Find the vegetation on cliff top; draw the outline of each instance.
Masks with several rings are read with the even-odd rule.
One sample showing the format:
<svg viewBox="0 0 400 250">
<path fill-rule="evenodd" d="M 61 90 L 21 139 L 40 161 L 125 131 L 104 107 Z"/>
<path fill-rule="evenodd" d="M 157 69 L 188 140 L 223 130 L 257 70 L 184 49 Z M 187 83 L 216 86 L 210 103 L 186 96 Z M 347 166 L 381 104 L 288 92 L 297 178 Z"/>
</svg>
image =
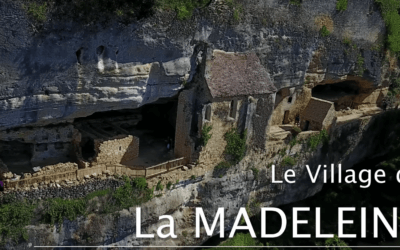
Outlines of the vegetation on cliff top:
<svg viewBox="0 0 400 250">
<path fill-rule="evenodd" d="M 25 200 L 16 201 L 13 195 L 3 198 L 3 203 L 0 207 L 0 230 L 1 244 L 5 244 L 7 240 L 11 240 L 16 243 L 21 239 L 27 240 L 28 235 L 25 227 L 31 224 L 34 220 L 53 225 L 57 222 L 60 228 L 65 218 L 73 222 L 78 216 L 85 216 L 94 212 L 103 214 L 112 213 L 138 205 L 146 202 L 153 198 L 154 187 L 151 189 L 147 187 L 147 183 L 145 178 L 136 178 L 132 180 L 125 176 L 123 177 L 124 185 L 114 190 L 101 190 L 93 192 L 82 198 L 72 199 L 52 198 L 41 202 L 39 201 Z"/>
<path fill-rule="evenodd" d="M 185 19 L 190 18 L 194 10 L 194 9 L 206 6 L 210 1 L 208 0 L 157 0 L 155 4 L 163 9 L 168 9 L 175 10 L 177 13 L 177 18 L 181 20 Z"/>
<path fill-rule="evenodd" d="M 387 41 L 388 47 L 391 51 L 396 53 L 400 52 L 400 16 L 399 12 L 400 6 L 400 0 L 375 0 L 375 2 L 379 4 L 381 9 L 382 14 L 387 27 L 388 36 L 387 37 Z"/>
<path fill-rule="evenodd" d="M 23 0 L 24 2 L 23 6 L 29 16 L 38 23 L 42 23 L 47 20 L 49 15 L 54 14 L 55 18 L 67 17 L 82 21 L 86 23 L 95 22 L 102 20 L 106 20 L 117 17 L 126 21 L 134 19 L 140 19 L 152 15 L 156 9 L 160 9 L 168 11 L 175 11 L 178 19 L 183 20 L 191 17 L 192 14 L 195 9 L 205 7 L 211 0 L 129 0 L 68 0 Z"/>
<path fill-rule="evenodd" d="M 345 11 L 347 9 L 348 1 L 346 0 L 338 0 L 336 4 L 336 9 L 339 11 Z"/>
</svg>

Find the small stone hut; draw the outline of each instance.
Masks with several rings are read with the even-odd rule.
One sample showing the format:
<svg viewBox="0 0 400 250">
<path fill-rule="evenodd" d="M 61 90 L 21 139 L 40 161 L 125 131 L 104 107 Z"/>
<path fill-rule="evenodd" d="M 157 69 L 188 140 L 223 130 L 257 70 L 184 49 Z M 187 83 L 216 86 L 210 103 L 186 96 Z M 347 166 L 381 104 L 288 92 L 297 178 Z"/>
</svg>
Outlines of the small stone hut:
<svg viewBox="0 0 400 250">
<path fill-rule="evenodd" d="M 336 114 L 333 101 L 331 102 L 324 100 L 312 97 L 309 102 L 307 106 L 304 110 L 300 116 L 300 126 L 303 131 L 311 130 L 315 130 L 319 131 L 323 129 L 328 130 L 331 125 L 333 124 L 336 119 Z"/>
</svg>

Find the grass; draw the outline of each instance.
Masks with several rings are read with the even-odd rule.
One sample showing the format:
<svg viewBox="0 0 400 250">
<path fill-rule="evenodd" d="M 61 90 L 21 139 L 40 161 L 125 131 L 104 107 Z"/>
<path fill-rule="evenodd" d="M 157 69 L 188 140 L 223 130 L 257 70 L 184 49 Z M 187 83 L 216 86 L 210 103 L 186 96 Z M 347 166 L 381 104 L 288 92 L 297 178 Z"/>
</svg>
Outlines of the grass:
<svg viewBox="0 0 400 250">
<path fill-rule="evenodd" d="M 201 142 L 203 146 L 206 146 L 209 140 L 211 139 L 212 135 L 211 133 L 210 135 L 210 133 L 212 129 L 212 125 L 205 124 L 202 129 L 201 134 Z"/>
<path fill-rule="evenodd" d="M 336 4 L 336 9 L 339 11 L 345 11 L 347 9 L 348 1 L 346 0 L 338 0 Z"/>
<path fill-rule="evenodd" d="M 224 152 L 227 157 L 230 158 L 230 162 L 233 164 L 236 164 L 240 162 L 243 158 L 246 152 L 246 141 L 247 131 L 245 131 L 241 134 L 237 131 L 238 130 L 234 128 L 230 130 L 224 136 L 227 143 L 226 147 Z"/>
<path fill-rule="evenodd" d="M 282 159 L 282 164 L 285 166 L 293 166 L 297 163 L 296 162 L 294 158 L 290 156 L 287 156 Z"/>
<path fill-rule="evenodd" d="M 195 174 L 194 176 L 193 174 L 190 178 L 191 180 L 195 180 L 196 178 Z"/>
<path fill-rule="evenodd" d="M 389 50 L 396 53 L 400 52 L 400 16 L 398 11 L 400 7 L 400 0 L 376 0 L 374 1 L 380 5 L 381 12 L 387 27 L 387 43 Z"/>
<path fill-rule="evenodd" d="M 218 170 L 219 169 L 227 169 L 231 167 L 231 164 L 229 162 L 223 161 L 221 162 L 214 168 Z"/>
<path fill-rule="evenodd" d="M 255 168 L 257 167 L 252 167 L 251 169 L 253 173 L 254 177 L 254 179 L 258 179 L 259 173 L 259 169 Z"/>
<path fill-rule="evenodd" d="M 300 1 L 302 0 L 290 0 L 289 4 L 290 2 L 290 4 L 300 6 L 302 2 Z"/>
<path fill-rule="evenodd" d="M 105 189 L 107 190 L 100 190 L 93 192 L 89 194 L 84 198 L 87 200 L 91 200 L 95 197 L 102 197 L 107 195 L 112 191 L 109 189 Z"/>
<path fill-rule="evenodd" d="M 47 8 L 46 3 L 41 4 L 35 3 L 37 2 L 32 2 L 27 5 L 27 13 L 38 22 L 45 22 L 47 18 Z"/>
<path fill-rule="evenodd" d="M 347 244 L 336 235 L 335 234 L 333 238 L 329 238 L 325 240 L 325 246 L 327 250 L 334 249 L 351 250 L 351 248 L 349 248 Z M 339 247 L 341 248 L 336 248 Z"/>
<path fill-rule="evenodd" d="M 330 35 L 330 32 L 325 25 L 320 29 L 320 33 L 322 37 L 325 37 Z"/>
<path fill-rule="evenodd" d="M 236 22 L 240 21 L 242 13 L 243 13 L 243 6 L 235 0 L 225 0 L 225 2 L 233 11 L 233 17 Z"/>
<path fill-rule="evenodd" d="M 227 240 L 220 244 L 219 246 L 225 246 L 223 247 L 232 246 L 232 248 L 225 248 L 223 249 L 230 250 L 236 250 L 235 246 L 247 246 L 251 247 L 258 246 L 263 246 L 263 244 L 257 241 L 259 240 L 252 238 L 250 234 L 246 233 L 236 233 L 233 238 Z M 221 248 L 212 248 L 208 250 L 216 250 Z M 251 248 L 254 249 L 259 249 L 257 248 Z"/>
<path fill-rule="evenodd" d="M 361 76 L 363 75 L 365 71 L 364 64 L 364 59 L 362 55 L 360 53 L 357 58 L 357 59 L 358 75 Z"/>
<path fill-rule="evenodd" d="M 191 17 L 193 12 L 196 8 L 201 8 L 206 6 L 209 2 L 209 0 L 199 0 L 201 1 L 193 0 L 157 0 L 157 1 L 156 5 L 163 9 L 169 10 L 167 9 L 175 10 L 177 13 L 177 17 L 179 20 L 183 20 L 187 19 Z"/>
<path fill-rule="evenodd" d="M 349 38 L 345 37 L 343 41 L 343 43 L 350 46 L 352 42 Z"/>
</svg>

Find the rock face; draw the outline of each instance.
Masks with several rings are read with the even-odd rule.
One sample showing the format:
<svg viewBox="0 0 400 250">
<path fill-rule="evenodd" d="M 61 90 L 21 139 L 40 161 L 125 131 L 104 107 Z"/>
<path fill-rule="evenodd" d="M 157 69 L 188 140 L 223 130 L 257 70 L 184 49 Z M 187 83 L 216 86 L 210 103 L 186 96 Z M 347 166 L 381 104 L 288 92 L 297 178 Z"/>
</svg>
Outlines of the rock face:
<svg viewBox="0 0 400 250">
<path fill-rule="evenodd" d="M 182 88 L 181 83 L 191 80 L 196 71 L 197 57 L 201 55 L 197 45 L 205 44 L 209 47 L 226 51 L 255 51 L 278 89 L 303 84 L 306 74 L 312 74 L 320 80 L 337 79 L 347 75 L 354 75 L 357 70 L 356 64 L 358 53 L 347 53 L 348 46 L 342 42 L 345 37 L 352 40 L 358 47 L 365 62 L 363 77 L 376 85 L 380 85 L 382 54 L 370 49 L 382 43 L 385 32 L 385 26 L 378 9 L 373 0 L 356 0 L 350 2 L 345 12 L 336 11 L 336 1 L 311 0 L 302 2 L 301 6 L 289 4 L 289 1 L 267 0 L 252 0 L 243 5 L 244 9 L 240 16 L 240 21 L 233 18 L 233 10 L 219 1 L 214 1 L 204 10 L 196 11 L 190 20 L 179 21 L 169 12 L 158 12 L 152 17 L 127 25 L 115 22 L 102 27 L 84 26 L 71 20 L 66 21 L 48 20 L 38 32 L 33 20 L 29 18 L 19 1 L 2 1 L 0 7 L 0 33 L 4 34 L 0 38 L 0 125 L 2 129 L 27 125 L 39 125 L 69 121 L 75 118 L 87 116 L 95 112 L 138 107 L 164 97 L 173 97 Z M 319 36 L 319 30 L 324 24 L 332 33 L 327 37 Z M 315 67 L 308 69 L 312 60 Z M 315 54 L 321 55 L 315 60 Z"/>
<path fill-rule="evenodd" d="M 47 20 L 39 29 L 27 15 L 20 1 L 0 0 L 0 120 L 1 140 L 10 140 L 20 135 L 11 128 L 29 127 L 21 130 L 31 143 L 38 143 L 37 132 L 29 134 L 30 127 L 70 122 L 77 118 L 86 117 L 96 112 L 126 109 L 134 109 L 162 98 L 174 98 L 184 87 L 185 83 L 195 79 L 198 65 L 204 55 L 204 50 L 208 48 L 232 52 L 255 52 L 277 89 L 299 86 L 306 82 L 316 84 L 355 76 L 376 87 L 386 85 L 389 75 L 383 61 L 384 55 L 382 49 L 376 49 L 382 45 L 385 34 L 385 26 L 379 11 L 373 0 L 350 0 L 347 10 L 342 12 L 336 11 L 336 0 L 306 0 L 299 6 L 290 4 L 288 0 L 249 0 L 243 3 L 243 11 L 235 19 L 234 10 L 220 1 L 214 0 L 204 9 L 195 11 L 191 20 L 179 21 L 173 12 L 159 11 L 154 16 L 129 24 L 111 21 L 104 26 L 84 25 L 72 21 Z M 135 209 L 121 211 L 119 216 L 92 215 L 72 222 L 65 220 L 60 230 L 42 225 L 29 226 L 29 240 L 16 246 L 6 245 L 7 249 L 28 249 L 34 245 L 117 245 L 121 246 L 156 245 L 199 245 L 208 238 L 204 235 L 197 240 L 194 236 L 195 207 L 202 207 L 210 221 L 219 207 L 225 207 L 225 230 L 229 230 L 232 226 L 239 208 L 244 207 L 255 199 L 263 206 L 277 206 L 300 200 L 313 195 L 322 188 L 322 181 L 312 185 L 307 178 L 306 163 L 315 168 L 320 164 L 341 163 L 346 167 L 350 167 L 365 157 L 384 152 L 377 151 L 373 142 L 382 140 L 379 136 L 379 129 L 372 129 L 368 119 L 358 119 L 334 130 L 328 152 L 321 148 L 315 153 L 306 153 L 294 169 L 299 177 L 296 184 L 270 185 L 271 169 L 266 166 L 270 158 L 261 152 L 252 152 L 238 165 L 229 170 L 223 178 L 216 178 L 209 172 L 199 181 L 185 181 L 177 188 L 142 205 L 142 227 L 144 233 L 155 233 L 158 226 L 166 222 L 158 222 L 158 216 L 169 214 L 175 218 L 177 239 L 137 239 Z M 63 123 L 66 136 L 54 140 L 72 141 L 71 128 Z M 322 37 L 319 30 L 324 26 L 330 31 L 330 36 Z M 261 170 L 257 180 L 250 169 L 255 165 Z M 302 153 L 304 149 L 299 146 L 293 152 Z M 50 137 L 39 139 L 53 141 L 51 130 Z M 350 40 L 352 44 L 344 43 L 344 39 Z"/>
<path fill-rule="evenodd" d="M 315 184 L 311 183 L 305 165 L 309 165 L 314 173 L 319 164 L 341 163 L 344 170 L 368 157 L 373 157 L 387 152 L 388 148 L 379 146 L 391 144 L 396 137 L 390 133 L 382 132 L 383 126 L 390 131 L 399 126 L 393 122 L 382 122 L 382 119 L 390 120 L 391 115 L 399 115 L 397 111 L 382 114 L 372 118 L 365 118 L 357 120 L 335 129 L 328 146 L 319 146 L 317 150 L 313 152 L 306 151 L 301 145 L 295 145 L 288 154 L 303 154 L 302 160 L 292 167 L 278 167 L 276 175 L 278 179 L 283 179 L 283 171 L 290 168 L 296 172 L 296 183 L 292 184 L 285 183 L 271 185 L 271 169 L 266 163 L 270 159 L 262 153 L 253 153 L 249 155 L 239 164 L 231 169 L 221 178 L 213 177 L 211 172 L 198 179 L 182 181 L 172 190 L 167 191 L 161 196 L 141 205 L 141 219 L 142 233 L 156 235 L 154 239 L 138 238 L 136 228 L 136 207 L 121 211 L 116 215 L 90 215 L 86 218 L 80 218 L 73 222 L 65 220 L 60 229 L 56 226 L 36 225 L 28 226 L 29 240 L 16 246 L 8 245 L 6 249 L 28 249 L 33 245 L 61 245 L 66 246 L 79 245 L 140 246 L 146 245 L 157 246 L 165 245 L 178 246 L 200 245 L 209 238 L 202 230 L 201 238 L 195 238 L 195 207 L 202 207 L 210 226 L 219 207 L 225 207 L 225 230 L 229 231 L 232 227 L 240 207 L 250 207 L 250 215 L 257 212 L 260 207 L 273 206 L 278 206 L 301 200 L 311 196 L 320 191 L 323 185 L 323 175 L 322 170 Z M 170 215 L 174 218 L 176 238 L 161 239 L 157 237 L 157 228 L 168 223 L 167 219 L 159 221 L 161 215 Z M 260 172 L 256 176 L 251 168 L 256 165 Z M 214 235 L 219 234 L 219 226 L 217 226 Z"/>
</svg>

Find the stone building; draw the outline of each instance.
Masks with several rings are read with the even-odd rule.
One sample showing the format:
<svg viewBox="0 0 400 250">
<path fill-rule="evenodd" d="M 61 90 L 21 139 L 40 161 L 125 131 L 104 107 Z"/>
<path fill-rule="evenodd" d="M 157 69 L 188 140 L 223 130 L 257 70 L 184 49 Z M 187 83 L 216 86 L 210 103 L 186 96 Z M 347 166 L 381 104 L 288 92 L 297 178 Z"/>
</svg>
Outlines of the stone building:
<svg viewBox="0 0 400 250">
<path fill-rule="evenodd" d="M 303 111 L 300 117 L 300 127 L 303 131 L 314 130 L 318 131 L 324 129 L 328 130 L 331 125 L 335 122 L 336 118 L 336 114 L 333 101 L 331 102 L 324 100 L 312 97 L 307 106 Z"/>
<path fill-rule="evenodd" d="M 267 130 L 273 109 L 276 90 L 268 74 L 255 53 L 233 53 L 216 50 L 209 50 L 203 61 L 202 75 L 197 80 L 198 86 L 196 90 L 183 91 L 179 97 L 177 126 L 180 130 L 175 133 L 181 135 L 175 142 L 175 153 L 177 157 L 186 157 L 193 160 L 199 156 L 200 162 L 213 163 L 223 160 L 223 153 L 226 143 L 224 137 L 225 133 L 233 128 L 237 128 L 239 132 L 247 131 L 249 146 L 254 147 L 264 148 Z M 207 145 L 199 150 L 202 129 L 206 126 L 212 126 L 211 137 Z"/>
</svg>

